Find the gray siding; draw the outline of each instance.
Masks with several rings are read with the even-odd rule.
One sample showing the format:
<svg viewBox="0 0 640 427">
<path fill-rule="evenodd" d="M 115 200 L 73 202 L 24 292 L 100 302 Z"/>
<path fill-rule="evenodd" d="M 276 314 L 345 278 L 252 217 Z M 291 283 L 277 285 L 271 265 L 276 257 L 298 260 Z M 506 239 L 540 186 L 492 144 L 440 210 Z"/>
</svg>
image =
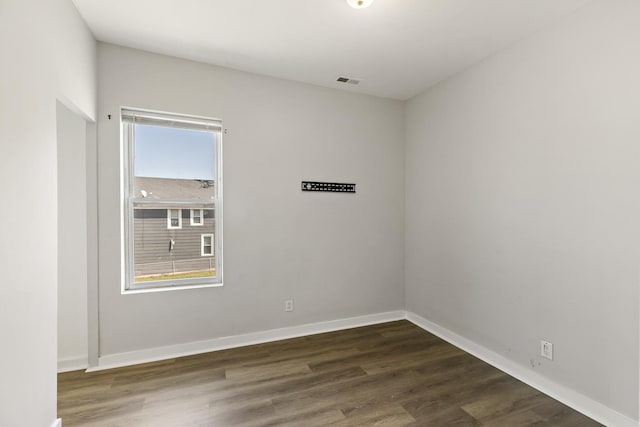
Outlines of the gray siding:
<svg viewBox="0 0 640 427">
<path fill-rule="evenodd" d="M 204 209 L 203 226 L 190 225 L 190 209 L 182 209 L 182 229 L 167 229 L 167 209 L 155 209 L 134 209 L 134 263 L 136 276 L 143 275 L 201 270 L 213 268 L 215 264 L 214 256 L 202 256 L 201 249 L 202 234 L 214 234 L 214 253 L 215 251 L 215 238 L 214 229 L 215 221 L 213 209 Z"/>
</svg>

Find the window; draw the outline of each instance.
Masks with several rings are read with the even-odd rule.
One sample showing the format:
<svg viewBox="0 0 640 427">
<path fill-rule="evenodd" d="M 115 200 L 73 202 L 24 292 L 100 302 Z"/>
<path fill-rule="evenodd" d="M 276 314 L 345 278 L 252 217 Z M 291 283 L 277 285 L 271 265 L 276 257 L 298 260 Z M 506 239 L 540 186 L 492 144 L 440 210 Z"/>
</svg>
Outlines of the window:
<svg viewBox="0 0 640 427">
<path fill-rule="evenodd" d="M 182 223 L 181 210 L 179 209 L 168 209 L 167 212 L 167 228 L 170 229 L 181 229 L 182 227 Z"/>
<path fill-rule="evenodd" d="M 203 225 L 203 209 L 191 209 L 190 218 L 190 225 L 193 226 L 199 226 Z"/>
<path fill-rule="evenodd" d="M 122 108 L 121 115 L 123 151 L 123 206 L 124 230 L 122 240 L 124 259 L 123 292 L 157 288 L 168 288 L 222 285 L 222 203 L 221 122 L 213 119 Z M 183 226 L 184 220 L 197 227 Z"/>
<path fill-rule="evenodd" d="M 213 238 L 213 234 L 204 234 L 202 235 L 201 236 L 201 256 L 213 256 L 214 254 Z"/>
</svg>

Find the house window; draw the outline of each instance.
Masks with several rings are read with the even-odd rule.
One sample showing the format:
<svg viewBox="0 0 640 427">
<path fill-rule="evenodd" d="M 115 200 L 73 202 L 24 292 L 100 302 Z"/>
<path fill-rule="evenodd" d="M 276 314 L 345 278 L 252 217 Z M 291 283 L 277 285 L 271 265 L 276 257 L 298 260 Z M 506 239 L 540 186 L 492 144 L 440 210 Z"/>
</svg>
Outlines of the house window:
<svg viewBox="0 0 640 427">
<path fill-rule="evenodd" d="M 167 229 L 182 229 L 182 224 L 181 209 L 167 209 Z"/>
<path fill-rule="evenodd" d="M 190 225 L 193 226 L 199 226 L 203 225 L 203 209 L 191 209 L 190 214 Z"/>
<path fill-rule="evenodd" d="M 162 113 L 122 108 L 121 115 L 123 154 L 123 191 L 124 229 L 122 239 L 124 260 L 122 292 L 158 288 L 222 286 L 222 164 L 221 159 L 222 123 L 218 120 L 168 113 Z M 197 227 L 183 227 L 184 220 Z"/>
<path fill-rule="evenodd" d="M 214 255 L 213 234 L 205 234 L 201 235 L 201 256 L 212 256 Z"/>
</svg>

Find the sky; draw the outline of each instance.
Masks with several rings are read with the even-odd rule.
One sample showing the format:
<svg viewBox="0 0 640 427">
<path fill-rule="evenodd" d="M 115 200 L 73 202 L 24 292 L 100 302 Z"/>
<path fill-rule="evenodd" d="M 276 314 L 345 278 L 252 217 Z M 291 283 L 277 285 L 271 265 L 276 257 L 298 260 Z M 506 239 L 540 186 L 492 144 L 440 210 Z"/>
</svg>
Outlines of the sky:
<svg viewBox="0 0 640 427">
<path fill-rule="evenodd" d="M 135 124 L 135 158 L 134 162 L 135 176 L 144 177 L 214 180 L 215 175 L 214 164 L 215 154 L 214 133 L 158 126 L 144 125 Z"/>
</svg>

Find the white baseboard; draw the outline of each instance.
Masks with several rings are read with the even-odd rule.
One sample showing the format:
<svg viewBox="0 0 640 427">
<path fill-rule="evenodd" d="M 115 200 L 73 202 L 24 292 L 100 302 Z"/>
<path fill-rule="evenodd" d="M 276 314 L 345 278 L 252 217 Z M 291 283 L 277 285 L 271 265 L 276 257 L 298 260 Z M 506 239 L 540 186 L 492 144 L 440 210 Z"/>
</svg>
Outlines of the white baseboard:
<svg viewBox="0 0 640 427">
<path fill-rule="evenodd" d="M 98 366 L 88 368 L 86 372 L 91 372 L 136 364 L 144 363 L 197 354 L 251 345 L 316 334 L 405 319 L 406 315 L 404 310 L 395 311 L 302 325 L 239 335 L 181 344 L 122 353 L 100 356 L 98 360 Z"/>
<path fill-rule="evenodd" d="M 87 369 L 88 365 L 88 357 L 83 357 L 79 358 L 58 360 L 57 370 L 59 374 L 60 373 Z"/>
<path fill-rule="evenodd" d="M 51 426 L 52 427 L 62 427 L 62 421 L 59 417 Z"/>
<path fill-rule="evenodd" d="M 616 427 L 638 427 L 638 421 L 616 411 L 599 402 L 577 392 L 521 365 L 512 360 L 492 351 L 487 348 L 411 312 L 406 313 L 406 319 L 423 329 L 439 337 L 455 346 L 501 370 L 587 416 L 607 426 Z"/>
<path fill-rule="evenodd" d="M 411 312 L 399 311 L 388 312 L 277 329 L 168 346 L 102 356 L 98 360 L 98 366 L 88 368 L 87 372 L 97 371 L 203 353 L 299 337 L 404 319 L 437 336 L 559 401 L 605 425 L 613 427 L 639 427 L 637 421 L 612 409 L 601 403 L 529 369 L 524 366 L 456 333 Z M 87 366 L 85 358 L 83 366 Z M 53 427 L 60 427 L 57 423 Z M 74 366 L 70 362 L 68 366 Z"/>
</svg>

